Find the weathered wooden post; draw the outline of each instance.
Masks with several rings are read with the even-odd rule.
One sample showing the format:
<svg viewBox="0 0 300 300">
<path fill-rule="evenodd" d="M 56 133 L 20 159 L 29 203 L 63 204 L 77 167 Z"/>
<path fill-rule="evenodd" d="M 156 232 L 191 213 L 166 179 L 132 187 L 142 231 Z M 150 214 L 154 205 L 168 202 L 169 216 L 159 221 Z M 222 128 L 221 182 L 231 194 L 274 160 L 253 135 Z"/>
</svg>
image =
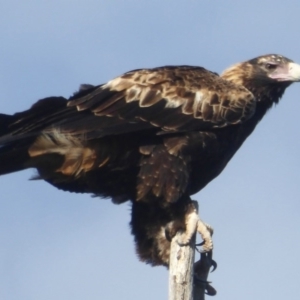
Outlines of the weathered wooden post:
<svg viewBox="0 0 300 300">
<path fill-rule="evenodd" d="M 180 240 L 181 233 L 177 233 L 173 240 L 172 238 L 170 255 L 169 276 L 169 300 L 205 300 L 205 293 L 212 296 L 216 294 L 214 287 L 213 289 L 207 281 L 208 276 L 211 267 L 216 268 L 216 264 L 212 258 L 212 252 L 201 254 L 201 259 L 195 263 L 195 251 L 196 235 L 192 239 L 190 245 L 180 247 L 177 241 Z M 194 200 L 193 203 L 198 211 L 198 203 Z"/>
<path fill-rule="evenodd" d="M 177 233 L 177 235 L 172 239 L 171 248 L 170 258 L 169 275 L 169 300 L 193 300 L 193 268 L 194 264 L 195 244 L 195 236 L 190 245 L 186 246 L 181 246 L 176 242 L 181 233 Z"/>
<path fill-rule="evenodd" d="M 195 256 L 195 245 L 196 235 L 194 235 L 191 241 L 190 245 L 184 246 L 180 246 L 177 241 L 180 240 L 181 233 L 179 231 L 172 240 L 171 245 L 170 257 L 169 274 L 169 300 L 193 300 L 193 272 Z M 193 203 L 198 212 L 198 205 L 197 201 L 193 201 Z"/>
</svg>

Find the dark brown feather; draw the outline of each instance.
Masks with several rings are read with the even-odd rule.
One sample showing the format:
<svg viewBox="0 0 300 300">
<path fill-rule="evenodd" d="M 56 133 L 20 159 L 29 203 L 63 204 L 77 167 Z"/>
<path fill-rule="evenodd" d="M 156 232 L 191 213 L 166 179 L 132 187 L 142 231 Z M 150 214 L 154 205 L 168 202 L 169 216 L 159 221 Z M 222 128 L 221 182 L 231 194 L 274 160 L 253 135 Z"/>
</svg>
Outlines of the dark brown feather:
<svg viewBox="0 0 300 300">
<path fill-rule="evenodd" d="M 185 216 L 191 208 L 190 196 L 200 190 L 220 174 L 235 153 L 254 129 L 269 108 L 276 103 L 293 80 L 282 81 L 273 79 L 272 72 L 265 67 L 267 63 L 275 63 L 283 70 L 289 70 L 288 65 L 292 61 L 281 56 L 267 55 L 231 67 L 220 76 L 201 67 L 181 66 L 168 66 L 159 68 L 134 70 L 114 79 L 103 85 L 95 86 L 85 85 L 68 100 L 61 97 L 52 97 L 40 100 L 28 110 L 11 116 L 0 115 L 0 175 L 32 167 L 38 169 L 39 175 L 34 179 L 43 179 L 60 189 L 78 193 L 91 193 L 97 196 L 112 199 L 114 203 L 121 203 L 128 200 L 132 201 L 132 219 L 131 224 L 137 247 L 137 251 L 141 259 L 153 265 L 167 265 L 171 237 L 179 230 L 185 230 Z"/>
</svg>

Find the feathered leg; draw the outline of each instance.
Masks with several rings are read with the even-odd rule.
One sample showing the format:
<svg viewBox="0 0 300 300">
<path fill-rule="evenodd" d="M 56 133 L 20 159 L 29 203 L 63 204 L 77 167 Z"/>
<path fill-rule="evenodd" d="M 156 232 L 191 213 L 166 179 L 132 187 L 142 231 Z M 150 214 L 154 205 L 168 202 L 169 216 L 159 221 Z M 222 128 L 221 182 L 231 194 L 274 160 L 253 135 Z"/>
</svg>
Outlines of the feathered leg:
<svg viewBox="0 0 300 300">
<path fill-rule="evenodd" d="M 207 252 L 212 251 L 213 247 L 213 243 L 212 238 L 213 228 L 209 225 L 205 223 L 201 220 L 194 203 L 192 203 L 185 217 L 186 230 L 185 231 L 182 235 L 178 243 L 183 246 L 189 244 L 195 232 L 198 232 L 201 236 L 203 240 L 203 243 L 201 243 L 202 247 L 203 248 L 199 251 L 204 253 Z"/>
</svg>

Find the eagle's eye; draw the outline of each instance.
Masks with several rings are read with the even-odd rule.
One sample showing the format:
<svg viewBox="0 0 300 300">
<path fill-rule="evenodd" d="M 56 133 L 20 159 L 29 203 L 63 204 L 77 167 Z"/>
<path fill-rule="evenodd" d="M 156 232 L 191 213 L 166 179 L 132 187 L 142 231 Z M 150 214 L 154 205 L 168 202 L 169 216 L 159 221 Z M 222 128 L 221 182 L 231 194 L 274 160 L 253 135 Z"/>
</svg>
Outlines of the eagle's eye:
<svg viewBox="0 0 300 300">
<path fill-rule="evenodd" d="M 276 64 L 272 64 L 268 63 L 266 64 L 265 65 L 266 69 L 271 70 L 272 70 L 276 69 L 277 65 Z"/>
</svg>

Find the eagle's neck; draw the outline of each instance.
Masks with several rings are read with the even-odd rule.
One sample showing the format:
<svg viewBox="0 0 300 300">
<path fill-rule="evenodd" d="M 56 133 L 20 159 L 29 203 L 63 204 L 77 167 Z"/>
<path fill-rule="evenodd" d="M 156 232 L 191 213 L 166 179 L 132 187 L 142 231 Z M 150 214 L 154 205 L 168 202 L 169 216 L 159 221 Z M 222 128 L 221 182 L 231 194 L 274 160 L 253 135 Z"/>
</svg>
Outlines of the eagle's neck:
<svg viewBox="0 0 300 300">
<path fill-rule="evenodd" d="M 257 103 L 256 111 L 254 116 L 257 120 L 258 123 L 270 108 L 278 103 L 282 96 L 285 90 L 288 85 L 286 83 L 281 85 L 267 84 L 263 85 L 253 81 L 249 80 L 247 83 L 247 80 L 244 84 L 245 87 L 252 92 L 256 99 Z"/>
<path fill-rule="evenodd" d="M 240 63 L 235 65 L 224 71 L 224 73 L 220 76 L 224 79 L 233 83 L 237 85 L 241 85 L 251 91 L 255 97 L 257 102 L 257 107 L 256 112 L 259 121 L 263 116 L 273 105 L 278 103 L 283 94 L 285 90 L 291 83 L 289 82 L 272 82 L 265 78 L 260 77 L 254 75 L 253 67 L 247 63 Z"/>
</svg>

